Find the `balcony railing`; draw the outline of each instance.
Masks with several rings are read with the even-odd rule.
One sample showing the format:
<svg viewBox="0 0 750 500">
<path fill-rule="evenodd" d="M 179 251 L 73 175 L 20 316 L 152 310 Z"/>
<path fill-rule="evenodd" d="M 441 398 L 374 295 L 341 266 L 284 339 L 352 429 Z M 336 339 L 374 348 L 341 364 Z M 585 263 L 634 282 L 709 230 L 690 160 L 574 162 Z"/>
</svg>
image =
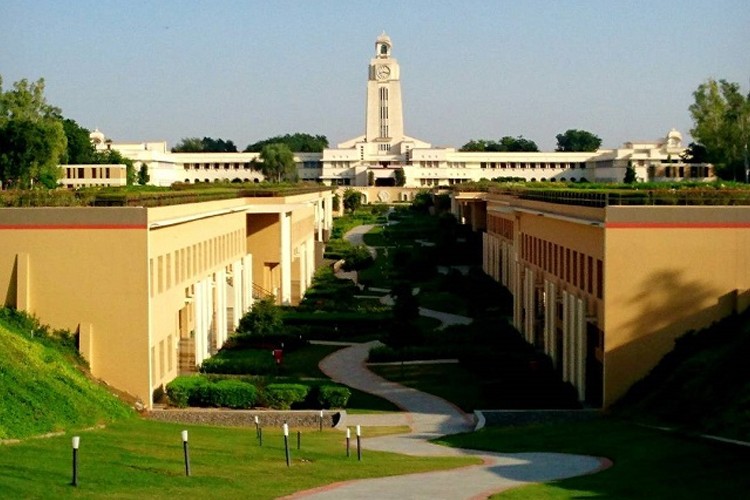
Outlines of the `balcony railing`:
<svg viewBox="0 0 750 500">
<path fill-rule="evenodd" d="M 688 189 L 640 190 L 613 190 L 609 191 L 525 189 L 521 188 L 491 188 L 490 193 L 508 196 L 518 199 L 570 205 L 597 207 L 632 205 L 686 205 L 690 206 L 709 205 L 717 206 L 728 205 L 750 205 L 750 190 Z"/>
</svg>

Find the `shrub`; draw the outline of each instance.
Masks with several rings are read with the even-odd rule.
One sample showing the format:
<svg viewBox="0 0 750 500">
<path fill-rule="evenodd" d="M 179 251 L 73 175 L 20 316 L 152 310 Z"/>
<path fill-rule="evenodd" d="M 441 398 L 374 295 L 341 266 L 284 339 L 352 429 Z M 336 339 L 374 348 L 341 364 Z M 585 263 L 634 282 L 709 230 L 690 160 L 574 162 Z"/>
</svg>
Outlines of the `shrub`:
<svg viewBox="0 0 750 500">
<path fill-rule="evenodd" d="M 253 384 L 237 380 L 223 380 L 213 381 L 201 376 L 191 376 L 187 377 L 179 377 L 167 384 L 166 391 L 172 405 L 179 407 L 195 406 L 208 407 L 251 408 L 257 401 L 258 390 Z"/>
<path fill-rule="evenodd" d="M 256 350 L 247 350 L 243 351 L 231 351 L 231 358 L 227 353 L 227 357 L 222 357 L 222 354 L 207 359 L 200 365 L 200 373 L 227 374 L 246 374 L 263 375 L 274 373 L 276 369 L 275 362 L 270 350 L 260 352 Z M 247 354 L 246 358 L 238 355 L 242 353 Z"/>
<path fill-rule="evenodd" d="M 166 393 L 172 405 L 179 407 L 186 407 L 190 405 L 198 405 L 199 401 L 198 392 L 201 387 L 209 383 L 204 377 L 189 376 L 191 377 L 178 377 L 166 385 Z"/>
<path fill-rule="evenodd" d="M 250 349 L 270 349 L 283 347 L 285 352 L 289 352 L 300 349 L 309 343 L 302 335 L 303 331 L 298 327 L 285 326 L 286 333 L 260 334 L 252 334 L 238 333 L 230 336 L 222 351 L 227 350 Z"/>
<path fill-rule="evenodd" d="M 213 384 L 217 390 L 217 394 L 219 398 L 216 406 L 232 408 L 250 408 L 254 406 L 256 402 L 258 393 L 257 388 L 250 383 L 233 380 L 222 380 Z"/>
<path fill-rule="evenodd" d="M 290 409 L 292 404 L 304 401 L 310 389 L 308 386 L 300 384 L 270 384 L 265 388 L 264 397 L 266 405 L 275 409 Z"/>
<path fill-rule="evenodd" d="M 281 310 L 275 303 L 275 297 L 266 297 L 255 302 L 251 310 L 242 317 L 237 328 L 237 333 L 264 334 L 274 334 L 280 332 L 283 326 L 281 316 Z"/>
<path fill-rule="evenodd" d="M 318 394 L 318 401 L 323 408 L 345 408 L 351 395 L 351 391 L 347 387 L 336 385 L 324 385 L 319 387 Z"/>
</svg>

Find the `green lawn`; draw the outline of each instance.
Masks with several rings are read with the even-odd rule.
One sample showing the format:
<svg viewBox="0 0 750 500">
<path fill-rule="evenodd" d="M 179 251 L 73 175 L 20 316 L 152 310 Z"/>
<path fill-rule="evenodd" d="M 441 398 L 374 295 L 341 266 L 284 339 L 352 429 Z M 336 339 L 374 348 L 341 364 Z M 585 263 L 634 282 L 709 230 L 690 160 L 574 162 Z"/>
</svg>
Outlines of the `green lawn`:
<svg viewBox="0 0 750 500">
<path fill-rule="evenodd" d="M 383 226 L 376 226 L 363 235 L 364 243 L 369 246 L 373 246 L 378 247 L 387 246 L 391 243 L 384 237 L 384 233 Z"/>
<path fill-rule="evenodd" d="M 602 419 L 594 421 L 509 428 L 489 427 L 478 432 L 441 438 L 440 442 L 454 446 L 512 453 L 538 451 L 562 452 L 607 457 L 615 463 L 612 468 L 596 474 L 547 483 L 521 487 L 496 496 L 505 499 L 563 499 L 576 498 L 725 499 L 746 498 L 750 485 L 750 450 L 672 434 L 613 419 Z"/>
<path fill-rule="evenodd" d="M 296 429 L 292 429 L 290 443 L 293 466 L 286 468 L 281 432 L 274 429 L 265 429 L 263 447 L 258 447 L 254 429 L 185 426 L 138 420 L 131 420 L 100 430 L 80 432 L 78 487 L 71 487 L 71 435 L 26 441 L 20 444 L 0 446 L 0 492 L 4 498 L 169 498 L 274 498 L 301 490 L 355 478 L 376 477 L 468 465 L 477 461 L 469 458 L 424 458 L 366 451 L 361 462 L 356 461 L 356 452 L 349 459 L 345 455 L 343 433 L 336 431 L 317 432 L 303 429 L 301 452 L 296 449 Z M 185 477 L 180 431 L 184 428 L 189 431 L 192 476 Z M 368 428 L 362 433 L 367 440 Z"/>
<path fill-rule="evenodd" d="M 475 409 L 493 407 L 490 403 L 483 398 L 481 389 L 477 384 L 474 376 L 459 364 L 423 364 L 413 365 L 406 364 L 402 365 L 369 366 L 370 370 L 389 380 L 418 389 L 424 392 L 436 395 L 453 403 L 465 411 L 471 411 Z"/>
</svg>

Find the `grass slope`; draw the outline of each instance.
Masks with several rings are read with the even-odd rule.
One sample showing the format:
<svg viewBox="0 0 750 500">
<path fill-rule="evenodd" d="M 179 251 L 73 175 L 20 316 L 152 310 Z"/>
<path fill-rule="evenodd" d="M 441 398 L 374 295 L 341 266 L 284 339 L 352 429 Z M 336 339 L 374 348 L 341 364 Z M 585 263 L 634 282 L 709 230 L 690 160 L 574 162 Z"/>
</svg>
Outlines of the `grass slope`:
<svg viewBox="0 0 750 500">
<path fill-rule="evenodd" d="M 20 438 L 68 429 L 86 427 L 126 417 L 133 414 L 132 410 L 102 387 L 88 378 L 73 362 L 75 356 L 48 338 L 30 337 L 27 330 L 22 330 L 14 325 L 0 319 L 0 439 Z"/>
<path fill-rule="evenodd" d="M 703 330 L 689 333 L 678 339 L 672 352 L 668 353 L 649 375 L 634 386 L 631 390 L 615 407 L 617 414 L 643 422 L 678 428 L 685 431 L 712 434 L 741 440 L 750 441 L 750 371 L 747 367 L 747 361 L 750 357 L 750 310 L 741 315 L 729 317 Z"/>
</svg>

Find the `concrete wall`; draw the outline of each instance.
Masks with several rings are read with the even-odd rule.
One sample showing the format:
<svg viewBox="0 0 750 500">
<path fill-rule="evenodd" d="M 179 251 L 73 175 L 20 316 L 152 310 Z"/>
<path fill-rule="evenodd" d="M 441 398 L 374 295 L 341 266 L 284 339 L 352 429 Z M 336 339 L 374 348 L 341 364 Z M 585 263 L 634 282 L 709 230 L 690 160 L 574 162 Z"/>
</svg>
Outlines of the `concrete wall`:
<svg viewBox="0 0 750 500">
<path fill-rule="evenodd" d="M 54 327 L 80 331 L 81 352 L 89 362 L 95 375 L 147 401 L 150 391 L 149 375 L 148 240 L 146 208 L 14 208 L 0 210 L 0 295 L 4 304 L 37 315 L 41 321 Z"/>
</svg>

